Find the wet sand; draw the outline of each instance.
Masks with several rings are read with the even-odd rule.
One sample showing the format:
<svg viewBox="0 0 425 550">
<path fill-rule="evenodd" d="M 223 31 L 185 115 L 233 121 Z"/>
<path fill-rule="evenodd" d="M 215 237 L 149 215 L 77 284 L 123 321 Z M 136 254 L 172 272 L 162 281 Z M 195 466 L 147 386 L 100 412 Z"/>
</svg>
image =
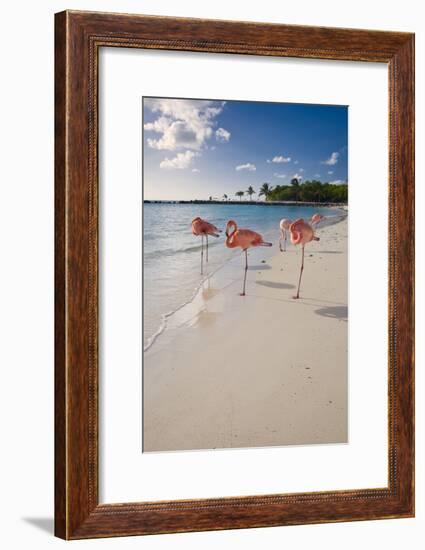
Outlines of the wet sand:
<svg viewBox="0 0 425 550">
<path fill-rule="evenodd" d="M 241 297 L 244 257 L 238 255 L 204 283 L 194 300 L 169 318 L 166 329 L 144 355 L 143 387 L 144 391 L 143 452 L 158 451 L 334 443 L 347 443 L 347 356 L 348 334 L 347 311 L 347 219 L 334 225 L 317 229 L 320 241 L 306 245 L 305 262 L 300 299 L 294 300 L 301 258 L 301 248 L 290 245 L 285 253 L 278 252 L 278 232 L 272 249 L 255 249 L 250 252 L 246 297 Z"/>
</svg>

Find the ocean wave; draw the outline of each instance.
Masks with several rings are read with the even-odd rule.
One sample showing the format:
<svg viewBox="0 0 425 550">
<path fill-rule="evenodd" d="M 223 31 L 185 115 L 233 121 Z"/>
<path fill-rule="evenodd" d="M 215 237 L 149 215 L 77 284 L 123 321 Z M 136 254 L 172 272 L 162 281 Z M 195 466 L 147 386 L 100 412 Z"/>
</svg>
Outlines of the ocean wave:
<svg viewBox="0 0 425 550">
<path fill-rule="evenodd" d="M 158 258 L 165 256 L 172 256 L 178 254 L 192 253 L 201 251 L 202 245 L 198 244 L 180 248 L 168 248 L 144 252 L 144 259 Z M 209 241 L 208 245 L 210 249 L 211 248 L 223 243 L 223 241 L 213 241 Z M 205 249 L 205 243 L 204 246 Z"/>
<path fill-rule="evenodd" d="M 166 313 L 161 315 L 161 321 L 158 329 L 152 336 L 148 338 L 146 344 L 143 348 L 145 352 L 153 345 L 159 336 L 163 333 L 167 326 L 168 319 L 185 307 L 193 302 L 198 294 L 204 283 L 218 272 L 230 259 L 229 257 L 227 260 L 220 265 L 214 270 L 203 277 L 193 291 L 192 295 L 186 300 L 174 309 Z"/>
</svg>

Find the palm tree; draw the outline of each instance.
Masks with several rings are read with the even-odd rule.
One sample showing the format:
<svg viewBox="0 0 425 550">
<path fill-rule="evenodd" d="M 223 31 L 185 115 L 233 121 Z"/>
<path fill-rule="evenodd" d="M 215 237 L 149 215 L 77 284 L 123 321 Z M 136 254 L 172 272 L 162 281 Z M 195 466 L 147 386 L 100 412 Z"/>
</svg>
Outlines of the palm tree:
<svg viewBox="0 0 425 550">
<path fill-rule="evenodd" d="M 291 180 L 291 184 L 294 189 L 295 197 L 295 199 L 298 203 L 299 198 L 299 194 L 300 190 L 299 188 L 300 182 L 298 178 L 294 178 L 292 179 Z"/>
<path fill-rule="evenodd" d="M 234 194 L 240 198 L 240 200 L 241 200 L 244 194 L 244 191 L 238 191 Z"/>
<path fill-rule="evenodd" d="M 266 201 L 270 195 L 272 190 L 272 186 L 270 186 L 270 184 L 265 182 L 261 187 L 259 192 L 259 196 L 263 196 L 264 194 Z"/>
<path fill-rule="evenodd" d="M 228 199 L 228 195 L 227 194 L 223 194 L 223 200 L 227 201 Z"/>
<path fill-rule="evenodd" d="M 317 201 L 317 202 L 321 202 L 321 187 L 322 187 L 321 183 L 317 180 L 313 180 L 312 183 L 313 188 L 314 190 L 314 194 Z"/>
<path fill-rule="evenodd" d="M 252 186 L 249 186 L 246 192 L 250 197 L 250 201 L 252 201 L 252 195 L 256 193 Z"/>
</svg>

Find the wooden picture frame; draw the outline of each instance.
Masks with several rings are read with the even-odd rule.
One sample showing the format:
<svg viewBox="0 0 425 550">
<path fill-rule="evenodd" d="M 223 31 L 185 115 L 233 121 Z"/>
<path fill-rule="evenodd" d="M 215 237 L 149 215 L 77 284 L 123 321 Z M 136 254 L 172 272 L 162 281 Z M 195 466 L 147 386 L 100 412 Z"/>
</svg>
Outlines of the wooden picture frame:
<svg viewBox="0 0 425 550">
<path fill-rule="evenodd" d="M 315 523 L 408 517 L 414 514 L 414 35 L 409 33 L 314 27 L 67 11 L 55 15 L 55 407 L 55 535 L 65 539 L 72 539 Z M 99 504 L 98 495 L 98 169 L 97 161 L 98 127 L 98 52 L 104 46 L 122 48 L 139 48 L 274 56 L 387 63 L 389 67 L 389 290 L 388 427 L 389 449 L 388 487 L 379 489 L 349 490 L 181 501 Z"/>
</svg>

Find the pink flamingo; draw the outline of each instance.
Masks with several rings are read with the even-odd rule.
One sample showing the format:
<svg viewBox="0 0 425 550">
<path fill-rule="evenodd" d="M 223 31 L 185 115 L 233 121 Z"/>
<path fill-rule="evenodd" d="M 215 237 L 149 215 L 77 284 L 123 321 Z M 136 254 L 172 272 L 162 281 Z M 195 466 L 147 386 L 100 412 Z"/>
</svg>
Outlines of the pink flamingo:
<svg viewBox="0 0 425 550">
<path fill-rule="evenodd" d="M 199 217 L 192 220 L 192 231 L 193 235 L 197 236 L 201 235 L 202 239 L 201 250 L 201 274 L 203 274 L 203 264 L 204 242 L 204 235 L 206 238 L 206 262 L 208 262 L 208 235 L 210 235 L 218 238 L 221 231 L 217 227 L 210 223 L 204 220 Z"/>
<path fill-rule="evenodd" d="M 326 217 L 318 213 L 315 213 L 311 218 L 310 222 L 313 227 L 318 225 L 324 218 Z"/>
<path fill-rule="evenodd" d="M 297 295 L 293 298 L 298 300 L 299 295 L 301 280 L 302 275 L 304 267 L 304 249 L 306 244 L 312 241 L 319 241 L 320 239 L 314 235 L 314 230 L 311 225 L 307 223 L 302 219 L 298 219 L 292 223 L 290 227 L 291 238 L 291 242 L 295 245 L 302 244 L 302 259 L 299 278 L 298 284 Z"/>
<path fill-rule="evenodd" d="M 248 266 L 248 261 L 247 252 L 248 248 L 260 246 L 272 246 L 272 243 L 265 242 L 260 234 L 254 231 L 247 229 L 238 229 L 236 222 L 232 220 L 228 220 L 226 227 L 226 246 L 229 248 L 233 248 L 240 247 L 245 253 L 245 267 L 243 289 L 241 296 L 245 296 L 246 281 Z M 233 231 L 229 230 L 233 227 Z"/>
<path fill-rule="evenodd" d="M 292 220 L 288 219 L 282 219 L 280 222 L 280 231 L 279 248 L 281 252 L 286 250 L 287 234 L 289 231 L 290 225 L 292 224 Z M 281 241 L 284 240 L 284 248 L 282 251 Z"/>
</svg>

